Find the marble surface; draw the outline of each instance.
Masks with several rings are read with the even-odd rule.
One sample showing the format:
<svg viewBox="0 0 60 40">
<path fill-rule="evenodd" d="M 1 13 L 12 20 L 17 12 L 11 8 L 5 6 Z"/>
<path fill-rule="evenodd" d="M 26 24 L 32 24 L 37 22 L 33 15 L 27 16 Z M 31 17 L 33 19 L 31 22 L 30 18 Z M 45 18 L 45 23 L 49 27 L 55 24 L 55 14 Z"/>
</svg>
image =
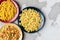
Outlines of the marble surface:
<svg viewBox="0 0 60 40">
<path fill-rule="evenodd" d="M 21 10 L 26 7 L 31 6 L 37 7 L 37 8 L 41 9 L 44 14 L 46 18 L 46 22 L 44 28 L 38 32 L 31 34 L 33 33 L 28 33 L 24 32 L 24 36 L 23 40 L 60 40 L 60 0 L 16 0 L 17 3 L 18 1 L 19 6 L 20 4 Z M 0 26 L 1 26 L 5 23 L 0 22 Z M 16 23 L 17 25 L 17 20 L 13 23 Z"/>
</svg>

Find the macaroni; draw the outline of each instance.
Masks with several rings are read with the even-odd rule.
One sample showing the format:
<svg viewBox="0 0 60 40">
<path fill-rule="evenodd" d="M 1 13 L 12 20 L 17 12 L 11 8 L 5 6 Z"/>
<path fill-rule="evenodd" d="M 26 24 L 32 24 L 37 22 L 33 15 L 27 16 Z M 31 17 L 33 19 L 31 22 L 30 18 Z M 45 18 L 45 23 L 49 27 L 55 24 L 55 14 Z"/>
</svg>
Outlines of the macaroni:
<svg viewBox="0 0 60 40">
<path fill-rule="evenodd" d="M 19 20 L 21 21 L 20 25 L 22 25 L 27 32 L 30 32 L 35 30 L 35 31 L 39 28 L 41 20 L 41 18 L 39 12 L 35 11 L 37 10 L 31 9 L 25 9 L 25 11 L 24 9 L 20 15 L 20 19 Z"/>
</svg>

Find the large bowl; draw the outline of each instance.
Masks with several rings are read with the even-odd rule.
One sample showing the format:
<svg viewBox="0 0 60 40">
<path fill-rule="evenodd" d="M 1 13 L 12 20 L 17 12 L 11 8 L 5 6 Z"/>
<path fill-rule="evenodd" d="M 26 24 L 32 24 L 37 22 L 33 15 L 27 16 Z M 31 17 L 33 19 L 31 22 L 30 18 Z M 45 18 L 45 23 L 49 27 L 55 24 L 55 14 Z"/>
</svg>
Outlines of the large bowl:
<svg viewBox="0 0 60 40">
<path fill-rule="evenodd" d="M 1 22 L 8 23 L 15 21 L 18 16 L 19 12 L 19 8 L 17 3 L 13 0 L 10 1 L 13 2 L 14 6 L 15 4 L 16 9 L 16 13 L 14 17 L 10 20 L 8 21 L 0 20 Z"/>
<path fill-rule="evenodd" d="M 45 17 L 42 11 L 39 9 L 35 7 L 27 7 L 22 10 L 29 9 L 33 9 L 40 13 L 40 15 L 42 22 L 41 20 L 41 25 L 39 27 L 37 31 L 27 32 L 24 28 L 23 26 L 19 25 L 20 22 L 22 22 L 18 20 L 18 24 L 21 28 L 22 30 L 28 33 L 33 33 L 37 32 L 43 28 L 45 23 Z M 20 15 L 18 18 L 20 19 Z M 21 12 L 22 14 L 22 11 Z"/>
</svg>

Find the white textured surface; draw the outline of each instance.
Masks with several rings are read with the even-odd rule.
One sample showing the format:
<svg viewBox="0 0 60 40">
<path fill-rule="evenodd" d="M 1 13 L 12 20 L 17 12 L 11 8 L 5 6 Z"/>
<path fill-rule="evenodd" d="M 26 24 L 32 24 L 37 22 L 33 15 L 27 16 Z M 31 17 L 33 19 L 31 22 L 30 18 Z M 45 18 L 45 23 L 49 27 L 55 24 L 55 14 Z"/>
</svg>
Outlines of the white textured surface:
<svg viewBox="0 0 60 40">
<path fill-rule="evenodd" d="M 34 6 L 34 7 L 37 7 L 42 10 L 44 13 L 46 18 L 46 23 L 43 29 L 41 31 L 38 32 L 33 34 L 26 33 L 24 32 L 24 39 L 23 40 L 60 40 L 60 9 L 59 8 L 60 8 L 60 0 L 16 0 L 23 10 L 23 8 L 27 7 L 27 6 Z M 0 25 L 3 25 L 3 23 L 0 23 Z M 15 22 L 17 24 L 17 21 Z M 57 13 L 58 15 L 56 15 Z M 57 16 L 55 17 L 55 16 Z M 57 11 L 56 10 L 57 10 Z M 55 18 L 55 19 L 54 19 Z"/>
</svg>

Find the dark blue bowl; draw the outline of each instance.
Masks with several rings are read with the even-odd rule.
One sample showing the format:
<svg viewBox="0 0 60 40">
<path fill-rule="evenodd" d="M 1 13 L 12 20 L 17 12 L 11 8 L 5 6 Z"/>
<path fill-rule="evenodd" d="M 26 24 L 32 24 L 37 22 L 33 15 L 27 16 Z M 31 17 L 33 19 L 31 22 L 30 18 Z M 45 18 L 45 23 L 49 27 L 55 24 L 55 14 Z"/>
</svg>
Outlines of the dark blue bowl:
<svg viewBox="0 0 60 40">
<path fill-rule="evenodd" d="M 39 9 L 35 7 L 27 7 L 22 10 L 27 9 L 33 9 L 40 13 L 41 20 L 42 18 L 41 24 L 37 31 L 35 31 L 29 32 L 29 33 L 33 33 L 37 32 L 43 28 L 45 23 L 45 19 L 46 20 L 44 15 L 42 11 Z M 22 30 L 23 31 L 27 32 L 28 33 L 27 31 L 22 27 L 24 26 L 19 25 L 20 22 L 22 22 L 18 20 L 18 24 L 19 26 Z M 20 19 L 20 16 L 17 18 Z M 19 12 L 22 13 L 22 12 L 23 11 Z"/>
</svg>

